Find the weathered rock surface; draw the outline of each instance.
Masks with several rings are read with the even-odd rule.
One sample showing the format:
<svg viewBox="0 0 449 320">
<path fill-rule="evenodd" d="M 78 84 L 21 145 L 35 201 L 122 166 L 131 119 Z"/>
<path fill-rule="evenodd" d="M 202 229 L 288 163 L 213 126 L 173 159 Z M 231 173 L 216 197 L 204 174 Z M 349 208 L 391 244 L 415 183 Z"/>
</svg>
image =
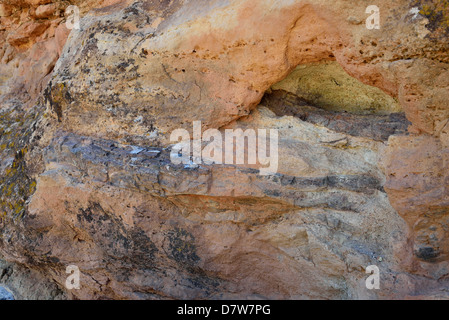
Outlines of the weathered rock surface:
<svg viewBox="0 0 449 320">
<path fill-rule="evenodd" d="M 401 107 L 393 98 L 387 95 L 378 88 L 366 85 L 349 76 L 337 62 L 329 62 L 320 64 L 300 65 L 294 70 L 283 80 L 272 87 L 273 90 L 283 90 L 292 93 L 305 101 L 310 105 L 316 105 L 329 111 L 348 112 L 355 114 L 388 114 L 401 112 Z"/>
<path fill-rule="evenodd" d="M 0 300 L 22 300 L 26 299 L 39 300 L 62 300 L 67 299 L 65 294 L 53 280 L 46 275 L 24 265 L 14 263 L 10 263 L 0 260 L 0 280 L 4 287 L 0 286 Z"/>
<path fill-rule="evenodd" d="M 12 294 L 6 289 L 0 286 L 0 300 L 14 300 L 14 298 Z"/>
<path fill-rule="evenodd" d="M 260 298 L 283 299 L 447 299 L 449 283 L 449 179 L 447 174 L 449 138 L 449 28 L 444 4 L 438 0 L 380 2 L 381 30 L 365 28 L 366 6 L 358 1 L 252 1 L 45 1 L 3 1 L 0 6 L 0 108 L 0 215 L 0 256 L 9 263 L 1 266 L 0 279 L 18 298 L 71 299 Z M 279 133 L 279 165 L 276 175 L 261 176 L 257 166 L 221 164 L 175 165 L 170 160 L 170 132 L 181 127 L 191 131 L 193 121 L 201 121 L 204 129 L 277 129 Z M 66 30 L 64 11 L 69 4 L 79 5 L 82 16 L 79 30 Z M 381 270 L 381 290 L 367 290 L 365 268 L 376 264 Z M 82 273 L 80 290 L 65 289 L 67 265 L 77 265 Z M 31 278 L 48 280 L 40 289 L 19 280 Z M 9 270 L 20 270 L 14 279 Z"/>
<path fill-rule="evenodd" d="M 0 4 L 0 38 L 1 42 L 0 51 L 0 94 L 10 93 L 9 97 L 22 96 L 32 106 L 36 99 L 48 82 L 49 76 L 57 61 L 70 31 L 65 24 L 65 10 L 71 4 L 79 6 L 81 14 L 93 8 L 111 4 L 114 0 L 107 1 L 101 0 L 78 1 L 44 0 L 29 1 L 21 0 L 3 0 Z"/>
<path fill-rule="evenodd" d="M 387 141 L 391 135 L 403 135 L 407 133 L 407 129 L 410 124 L 403 113 L 391 113 L 387 115 L 381 115 L 377 114 L 371 115 L 362 115 L 343 112 L 328 111 L 321 108 L 311 106 L 301 98 L 296 95 L 280 90 L 275 90 L 266 95 L 261 103 L 273 111 L 276 115 L 281 116 L 286 115 L 296 117 L 302 120 L 326 127 L 334 131 L 348 134 L 352 136 L 359 136 L 381 141 Z"/>
</svg>

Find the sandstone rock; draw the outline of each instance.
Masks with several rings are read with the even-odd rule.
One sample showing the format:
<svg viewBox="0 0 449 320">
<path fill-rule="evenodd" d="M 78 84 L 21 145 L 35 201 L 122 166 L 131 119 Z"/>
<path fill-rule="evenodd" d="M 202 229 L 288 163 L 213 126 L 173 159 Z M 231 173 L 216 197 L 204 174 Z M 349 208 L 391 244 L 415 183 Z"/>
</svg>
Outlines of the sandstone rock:
<svg viewBox="0 0 449 320">
<path fill-rule="evenodd" d="M 30 230 L 53 226 L 42 240 L 32 239 L 35 254 L 51 250 L 51 243 L 59 239 L 68 245 L 51 251 L 61 264 L 77 263 L 87 279 L 85 287 L 75 294 L 84 298 L 100 297 L 105 290 L 115 297 L 134 297 L 147 286 L 153 287 L 155 297 L 169 296 L 179 298 L 248 297 L 256 293 L 268 298 L 357 298 L 364 290 L 357 281 L 363 278 L 361 266 L 374 263 L 378 256 L 393 257 L 392 248 L 388 243 L 389 236 L 394 233 L 399 243 L 406 240 L 403 223 L 389 204 L 386 196 L 381 189 L 382 174 L 376 167 L 376 148 L 383 148 L 381 143 L 367 141 L 361 138 L 348 138 L 352 146 L 367 153 L 355 154 L 349 150 L 323 145 L 322 141 L 337 139 L 338 135 L 325 129 L 288 117 L 279 118 L 266 109 L 261 109 L 242 122 L 237 122 L 233 127 L 277 127 L 281 132 L 280 168 L 279 176 L 264 178 L 249 168 L 229 166 L 205 166 L 192 170 L 170 164 L 166 150 L 149 148 L 135 155 L 130 146 L 74 135 L 62 136 L 45 153 L 46 169 L 37 181 L 37 191 L 30 205 L 30 213 L 34 218 L 24 220 Z M 116 275 L 123 262 L 113 260 L 120 257 L 130 259 L 126 272 L 132 282 L 125 283 Z M 172 263 L 178 268 L 169 278 L 156 270 L 169 270 Z M 355 241 L 363 231 L 378 240 Z M 43 203 L 47 207 L 64 215 L 44 214 Z M 193 279 L 199 283 L 194 290 L 186 283 Z M 129 285 L 135 286 L 134 294 L 122 290 Z M 394 268 L 395 261 L 385 262 L 385 269 Z M 158 212 L 152 220 L 145 217 L 153 210 Z M 172 282 L 173 275 L 182 283 L 177 285 Z M 104 260 L 111 261 L 105 270 Z M 141 273 L 144 263 L 148 271 Z M 241 279 L 234 284 L 236 274 Z M 371 171 L 372 177 L 362 175 Z M 77 239 L 76 245 L 71 241 L 73 237 Z M 391 229 L 381 231 L 380 226 Z"/>
<path fill-rule="evenodd" d="M 167 2 L 149 1 L 75 1 L 83 16 L 79 30 L 68 31 L 60 17 L 34 20 L 31 11 L 52 1 L 8 1 L 18 11 L 1 20 L 2 60 L 0 86 L 0 178 L 2 188 L 0 198 L 0 256 L 21 271 L 6 284 L 19 297 L 37 298 L 37 287 L 23 288 L 21 278 L 47 279 L 45 288 L 53 288 L 43 298 L 96 299 L 245 299 L 249 298 L 294 299 L 446 299 L 441 290 L 448 286 L 448 181 L 447 172 L 449 136 L 447 104 L 449 52 L 444 16 L 437 1 L 381 1 L 381 30 L 365 28 L 365 7 L 346 1 L 218 1 L 174 1 Z M 279 133 L 279 162 L 276 174 L 260 175 L 259 164 L 173 164 L 169 157 L 175 143 L 169 139 L 174 128 L 192 129 L 192 121 L 201 121 L 203 130 L 215 127 L 222 134 L 231 129 L 276 129 Z M 375 264 L 382 270 L 382 290 L 366 290 L 366 267 Z M 81 272 L 81 290 L 65 289 L 67 265 L 77 265 Z"/>
<path fill-rule="evenodd" d="M 65 10 L 69 3 L 65 1 L 53 1 L 49 0 L 35 1 L 25 1 L 7 0 L 2 3 L 2 9 L 6 16 L 0 16 L 0 38 L 2 42 L 0 49 L 0 56 L 5 52 L 1 61 L 7 67 L 0 67 L 6 69 L 2 74 L 2 83 L 10 83 L 10 85 L 2 85 L 2 93 L 6 93 L 16 97 L 24 97 L 24 103 L 32 104 L 40 91 L 49 81 L 48 71 L 36 65 L 28 80 L 23 74 L 24 69 L 29 70 L 32 65 L 33 55 L 34 45 L 40 42 L 49 42 L 45 44 L 37 44 L 41 47 L 46 45 L 49 51 L 55 38 L 57 43 L 56 48 L 59 57 L 70 30 L 66 29 L 65 22 L 60 16 Z M 74 4 L 80 6 L 80 14 L 85 14 L 89 9 L 112 5 L 118 1 L 109 1 L 96 0 L 92 1 L 75 1 Z M 50 51 L 50 57 L 46 60 L 54 61 L 54 52 Z M 42 62 L 33 61 L 37 64 L 47 64 Z M 39 68 L 43 73 L 36 72 Z M 11 50 L 9 40 L 13 46 Z M 50 66 L 53 67 L 53 61 Z"/>
<path fill-rule="evenodd" d="M 51 0 L 25 0 L 26 3 L 32 6 L 35 6 L 47 4 L 51 3 Z"/>
<path fill-rule="evenodd" d="M 49 22 L 30 22 L 25 23 L 12 33 L 10 33 L 7 39 L 8 43 L 17 48 L 24 46 L 29 45 L 29 43 L 33 41 L 33 39 L 41 35 L 49 26 Z"/>
<path fill-rule="evenodd" d="M 447 269 L 448 251 L 447 214 L 449 210 L 449 204 L 448 173 L 446 169 L 449 158 L 449 150 L 442 147 L 437 138 L 426 135 L 416 137 L 392 137 L 389 141 L 389 148 L 385 161 L 387 180 L 385 187 L 389 195 L 392 204 L 408 223 L 413 232 L 414 242 L 414 253 L 421 261 L 438 263 L 441 271 Z M 435 266 L 429 266 L 426 262 L 420 266 L 434 277 L 438 278 L 442 276 L 435 270 Z"/>
<path fill-rule="evenodd" d="M 57 8 L 56 4 L 48 4 L 46 5 L 42 5 L 38 7 L 37 8 L 35 12 L 35 16 L 40 19 L 47 18 L 48 18 L 55 14 L 55 12 Z"/>
<path fill-rule="evenodd" d="M 175 124 L 188 123 L 191 118 L 203 121 L 207 127 L 219 127 L 249 112 L 260 100 L 264 91 L 287 75 L 297 64 L 325 60 L 337 60 L 345 69 L 365 82 L 378 86 L 395 96 L 399 95 L 399 76 L 408 68 L 407 64 L 392 62 L 407 59 L 409 51 L 386 53 L 381 57 L 375 57 L 375 50 L 388 52 L 387 47 L 396 47 L 397 31 L 387 23 L 382 33 L 376 33 L 377 40 L 372 40 L 373 36 L 357 27 L 350 36 L 338 28 L 334 12 L 354 12 L 340 3 L 338 9 L 332 10 L 320 2 L 313 5 L 303 2 L 293 5 L 287 2 L 272 9 L 267 2 L 255 6 L 250 2 L 241 2 L 218 9 L 213 6 L 205 8 L 204 18 L 195 21 L 185 20 L 187 16 L 178 17 L 175 13 L 181 5 L 173 3 L 161 17 L 155 14 L 151 6 L 137 3 L 117 14 L 112 11 L 102 11 L 100 16 L 90 15 L 83 19 L 84 28 L 95 32 L 89 34 L 81 32 L 73 35 L 67 47 L 67 59 L 63 56 L 57 68 L 65 71 L 64 76 L 57 76 L 52 80 L 53 88 L 51 95 L 59 95 L 62 85 L 74 101 L 56 101 L 68 130 L 75 130 L 80 133 L 116 137 L 122 139 L 148 139 L 148 131 L 160 134 L 158 140 L 166 141 L 166 134 L 175 128 Z M 407 20 L 408 11 L 404 11 L 400 26 L 402 32 L 409 35 L 407 46 L 433 48 L 426 40 L 414 37 L 413 21 Z M 87 87 L 91 90 L 109 92 L 111 81 L 124 83 L 118 96 L 112 100 L 107 98 L 92 102 Z M 118 33 L 109 34 L 104 27 L 102 20 L 117 21 Z M 135 35 L 140 31 L 144 37 L 128 38 L 127 44 L 122 43 L 122 34 L 132 31 Z M 149 115 L 149 120 L 137 125 L 132 120 L 143 112 Z M 254 23 L 258 26 L 254 29 L 240 25 L 239 14 L 225 14 L 229 11 L 241 13 L 243 23 Z M 161 19 L 175 22 L 162 22 L 155 28 L 146 25 Z M 265 20 L 259 21 L 257 12 L 264 12 Z M 109 123 L 104 132 L 102 122 L 105 117 Z M 279 15 L 283 16 L 282 22 L 273 22 Z M 89 75 L 82 84 L 73 79 L 84 78 Z M 98 76 L 94 76 L 89 70 L 96 70 Z M 119 116 L 125 113 L 129 115 L 129 119 Z M 441 50 L 441 60 L 447 59 Z M 400 10 L 389 6 L 384 9 Z M 257 37 L 251 32 L 258 29 Z M 188 106 L 196 105 L 194 110 Z"/>
<path fill-rule="evenodd" d="M 291 72 L 287 78 L 276 84 L 271 88 L 274 90 L 283 90 L 292 93 L 308 102 L 310 104 L 332 111 L 344 111 L 357 114 L 382 114 L 397 113 L 401 111 L 400 105 L 392 98 L 379 89 L 374 87 L 367 86 L 346 74 L 346 73 L 337 62 L 331 62 L 324 64 L 301 65 Z"/>
<path fill-rule="evenodd" d="M 2 3 L 0 5 L 0 17 L 7 17 L 11 15 L 12 13 L 12 7 L 6 4 Z"/>
<path fill-rule="evenodd" d="M 437 136 L 441 134 L 449 118 L 449 109 L 447 105 L 449 94 L 448 88 L 449 86 L 449 65 L 423 59 L 404 63 L 406 68 L 401 75 L 399 94 L 399 99 L 404 108 L 408 118 L 412 123 L 411 131 L 418 133 L 425 133 Z"/>
<path fill-rule="evenodd" d="M 361 115 L 331 111 L 327 111 L 317 107 L 309 106 L 305 100 L 297 96 L 282 90 L 275 90 L 266 95 L 261 103 L 280 116 L 285 115 L 293 116 L 305 121 L 323 126 L 335 131 L 349 134 L 353 136 L 360 136 L 381 141 L 387 141 L 391 135 L 407 134 L 407 129 L 410 124 L 407 120 L 404 113 L 393 113 L 389 115 Z M 340 143 L 347 144 L 347 139 L 336 140 L 335 144 Z M 339 92 L 336 94 L 349 94 Z"/>
<path fill-rule="evenodd" d="M 67 298 L 62 291 L 58 289 L 57 285 L 42 274 L 35 270 L 28 268 L 25 266 L 18 264 L 9 263 L 3 260 L 0 260 L 0 301 L 1 299 L 2 288 L 4 296 L 8 300 L 23 300 L 27 299 L 40 300 L 63 300 Z"/>
</svg>

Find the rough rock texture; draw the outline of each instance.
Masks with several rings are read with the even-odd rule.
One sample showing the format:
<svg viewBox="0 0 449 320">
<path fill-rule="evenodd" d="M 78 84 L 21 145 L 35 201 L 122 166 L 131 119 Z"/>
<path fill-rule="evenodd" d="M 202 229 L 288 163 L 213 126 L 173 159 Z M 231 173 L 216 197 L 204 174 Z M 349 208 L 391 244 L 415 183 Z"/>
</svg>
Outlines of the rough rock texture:
<svg viewBox="0 0 449 320">
<path fill-rule="evenodd" d="M 373 139 L 374 140 L 387 141 L 391 135 L 405 134 L 410 124 L 403 113 L 392 113 L 384 115 L 380 114 L 368 115 L 363 115 L 344 112 L 327 111 L 321 107 L 310 106 L 306 101 L 294 94 L 280 90 L 274 90 L 266 95 L 261 103 L 271 109 L 276 115 L 281 116 L 287 115 L 296 117 L 302 120 L 326 127 L 337 132 L 347 133 L 353 136 L 360 136 Z M 333 105 L 327 105 L 326 108 L 333 107 Z"/>
<path fill-rule="evenodd" d="M 10 263 L 0 260 L 0 281 L 6 288 L 0 287 L 0 300 L 21 300 L 25 299 L 40 300 L 63 300 L 67 298 L 65 294 L 54 281 L 44 274 L 43 274 L 24 265 L 14 263 Z"/>
<path fill-rule="evenodd" d="M 65 27 L 65 9 L 72 4 L 79 6 L 81 14 L 93 7 L 99 7 L 113 3 L 113 0 L 68 1 L 54 0 L 2 0 L 0 4 L 0 38 L 1 42 L 0 51 L 0 94 L 10 93 L 9 97 L 24 96 L 23 99 L 30 100 L 31 106 L 47 83 L 50 75 L 61 52 L 70 30 Z"/>
<path fill-rule="evenodd" d="M 3 300 L 14 300 L 14 296 L 6 289 L 2 287 L 0 287 L 0 301 Z"/>
<path fill-rule="evenodd" d="M 214 0 L 128 1 L 38 1 L 3 1 L 0 5 L 0 89 L 1 211 L 0 256 L 6 261 L 0 279 L 18 298 L 121 299 L 207 298 L 396 299 L 449 298 L 449 224 L 448 155 L 449 141 L 449 30 L 446 0 L 380 2 L 381 30 L 365 28 L 367 1 Z M 202 121 L 203 129 L 277 129 L 279 133 L 279 168 L 276 175 L 262 176 L 255 165 L 174 165 L 170 160 L 170 133 L 177 128 L 192 129 L 192 121 Z M 64 11 L 69 4 L 79 5 L 83 16 L 79 30 L 66 30 Z M 381 290 L 367 290 L 365 268 L 375 263 L 381 270 Z M 66 266 L 77 265 L 81 272 L 81 290 L 66 290 Z M 45 289 L 26 288 L 31 278 L 46 279 Z M 8 275 L 8 267 L 20 270 L 15 278 Z"/>
<path fill-rule="evenodd" d="M 309 65 L 300 65 L 283 80 L 272 87 L 273 90 L 283 90 L 291 93 L 301 98 L 309 104 L 318 106 L 329 111 L 347 112 L 355 114 L 388 114 L 401 111 L 400 105 L 391 97 L 378 88 L 366 85 L 349 76 L 336 61 L 327 63 L 317 63 Z"/>
</svg>

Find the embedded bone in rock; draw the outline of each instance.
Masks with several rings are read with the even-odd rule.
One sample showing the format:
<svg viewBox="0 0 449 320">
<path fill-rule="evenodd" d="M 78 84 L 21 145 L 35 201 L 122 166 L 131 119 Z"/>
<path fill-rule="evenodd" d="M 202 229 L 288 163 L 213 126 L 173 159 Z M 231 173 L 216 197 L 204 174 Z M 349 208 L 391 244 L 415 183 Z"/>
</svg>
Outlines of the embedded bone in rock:
<svg viewBox="0 0 449 320">
<path fill-rule="evenodd" d="M 14 299 L 448 299 L 449 275 L 449 18 L 447 0 L 378 0 L 372 13 L 361 1 L 325 0 L 189 0 L 155 1 L 111 0 L 3 0 L 0 9 L 0 297 Z M 378 290 L 367 280 L 374 266 L 380 271 Z"/>
</svg>

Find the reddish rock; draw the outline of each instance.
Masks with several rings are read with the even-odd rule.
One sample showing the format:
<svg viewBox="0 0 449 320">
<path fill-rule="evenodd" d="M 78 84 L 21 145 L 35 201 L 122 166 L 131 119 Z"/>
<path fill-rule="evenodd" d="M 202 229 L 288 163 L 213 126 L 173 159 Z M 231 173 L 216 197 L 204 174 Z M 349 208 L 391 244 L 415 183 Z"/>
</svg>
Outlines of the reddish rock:
<svg viewBox="0 0 449 320">
<path fill-rule="evenodd" d="M 449 219 L 449 173 L 447 169 L 447 163 L 449 163 L 449 149 L 443 147 L 439 139 L 428 135 L 391 137 L 385 161 L 387 180 L 385 187 L 392 205 L 407 222 L 411 229 L 414 243 L 414 254 L 416 258 L 426 263 L 420 263 L 421 271 L 439 279 L 444 273 L 449 257 Z M 439 267 L 431 265 L 436 263 Z"/>
<path fill-rule="evenodd" d="M 36 18 L 41 19 L 48 18 L 54 15 L 56 11 L 57 7 L 57 5 L 53 3 L 52 4 L 42 5 L 36 8 L 35 13 Z"/>
<path fill-rule="evenodd" d="M 1 3 L 0 4 L 0 17 L 7 17 L 11 15 L 13 11 L 13 10 L 12 6 L 7 4 Z"/>
<path fill-rule="evenodd" d="M 15 47 L 19 49 L 28 48 L 35 38 L 43 34 L 45 30 L 49 27 L 49 22 L 30 22 L 23 23 L 18 29 L 13 32 L 9 34 L 7 39 L 8 43 Z"/>
</svg>

